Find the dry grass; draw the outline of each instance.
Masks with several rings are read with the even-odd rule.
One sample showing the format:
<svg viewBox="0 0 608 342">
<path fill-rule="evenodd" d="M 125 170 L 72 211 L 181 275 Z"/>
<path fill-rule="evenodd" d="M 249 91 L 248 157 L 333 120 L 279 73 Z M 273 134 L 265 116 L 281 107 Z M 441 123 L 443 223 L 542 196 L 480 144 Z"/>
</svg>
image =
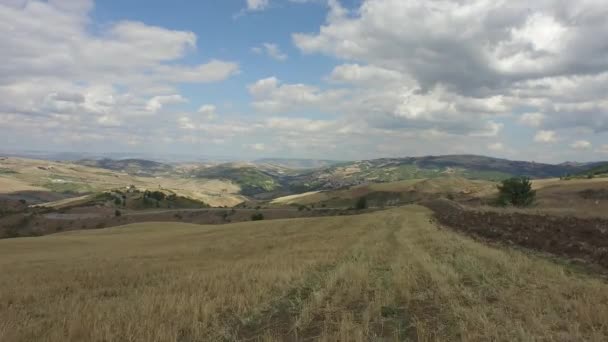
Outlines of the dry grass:
<svg viewBox="0 0 608 342">
<path fill-rule="evenodd" d="M 15 172 L 14 174 L 8 174 L 0 176 L 0 193 L 13 193 L 23 191 L 30 191 L 59 190 L 63 188 L 67 190 L 86 193 L 90 192 L 101 191 L 134 185 L 139 188 L 158 189 L 159 187 L 171 190 L 178 195 L 203 201 L 213 206 L 234 206 L 245 201 L 245 197 L 238 194 L 241 190 L 239 186 L 230 182 L 212 179 L 196 179 L 165 176 L 161 177 L 139 177 L 120 172 L 84 166 L 76 164 L 18 158 L 6 158 L 0 162 L 0 167 Z"/>
<path fill-rule="evenodd" d="M 414 192 L 422 195 L 429 194 L 462 194 L 471 196 L 482 197 L 489 196 L 497 193 L 496 182 L 477 180 L 471 180 L 458 177 L 442 177 L 427 179 L 413 179 L 393 182 L 381 183 L 374 183 L 354 186 L 349 188 L 329 191 L 320 191 L 310 192 L 282 197 L 276 199 L 271 202 L 274 204 L 295 204 L 308 205 L 333 200 L 343 200 L 347 203 L 352 200 L 373 192 L 398 193 Z"/>
<path fill-rule="evenodd" d="M 599 278 L 575 272 L 565 266 L 517 251 L 490 247 L 432 225 L 426 209 L 414 206 L 357 216 L 254 222 L 215 227 L 165 223 L 140 224 L 106 230 L 74 232 L 44 237 L 0 241 L 0 341 L 192 341 L 253 340 L 388 341 L 489 341 L 578 340 L 605 341 L 608 337 L 608 285 Z"/>
</svg>

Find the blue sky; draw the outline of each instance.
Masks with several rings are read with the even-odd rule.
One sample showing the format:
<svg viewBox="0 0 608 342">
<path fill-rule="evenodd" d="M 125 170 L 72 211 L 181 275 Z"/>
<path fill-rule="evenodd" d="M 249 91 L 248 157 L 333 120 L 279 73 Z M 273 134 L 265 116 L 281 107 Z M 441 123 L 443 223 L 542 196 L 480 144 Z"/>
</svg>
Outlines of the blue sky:
<svg viewBox="0 0 608 342">
<path fill-rule="evenodd" d="M 549 0 L 530 5 L 526 2 L 387 0 L 262 0 L 184 1 L 1 0 L 0 5 L 0 105 L 0 134 L 5 138 L 5 149 L 36 149 L 91 152 L 142 152 L 243 158 L 278 157 L 349 159 L 468 153 L 551 162 L 608 159 L 608 43 L 592 38 L 608 35 L 604 20 L 608 10 L 601 0 L 591 0 L 579 5 Z"/>
</svg>

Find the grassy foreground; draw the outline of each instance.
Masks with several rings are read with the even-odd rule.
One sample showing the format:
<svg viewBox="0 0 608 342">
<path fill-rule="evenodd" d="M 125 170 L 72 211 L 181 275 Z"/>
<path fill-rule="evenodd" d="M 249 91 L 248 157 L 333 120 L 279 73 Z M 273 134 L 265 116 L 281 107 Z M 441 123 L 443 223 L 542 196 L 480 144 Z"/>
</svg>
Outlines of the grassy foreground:
<svg viewBox="0 0 608 342">
<path fill-rule="evenodd" d="M 574 272 L 566 266 L 516 251 L 489 247 L 429 223 L 429 212 L 424 208 L 412 206 L 358 216 L 267 221 L 211 227 L 169 223 L 141 224 L 103 230 L 74 232 L 37 238 L 25 238 L 0 241 L 0 341 L 227 341 L 240 340 L 403 341 L 487 341 L 578 340 L 605 341 L 608 337 L 608 285 L 603 280 Z"/>
</svg>

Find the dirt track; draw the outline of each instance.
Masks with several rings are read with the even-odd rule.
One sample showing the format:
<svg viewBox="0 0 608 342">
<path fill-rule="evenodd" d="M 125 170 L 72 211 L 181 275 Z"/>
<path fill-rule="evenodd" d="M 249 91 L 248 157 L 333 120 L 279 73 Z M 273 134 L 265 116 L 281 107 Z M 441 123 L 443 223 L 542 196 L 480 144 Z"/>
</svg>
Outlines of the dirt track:
<svg viewBox="0 0 608 342">
<path fill-rule="evenodd" d="M 489 211 L 479 211 L 465 208 L 453 202 L 445 200 L 428 201 L 425 205 L 435 212 L 435 218 L 442 224 L 474 236 L 495 241 L 503 242 L 571 258 L 582 259 L 601 265 L 608 268 L 608 219 L 602 218 L 585 218 L 565 216 L 538 215 L 514 213 L 504 213 Z"/>
</svg>

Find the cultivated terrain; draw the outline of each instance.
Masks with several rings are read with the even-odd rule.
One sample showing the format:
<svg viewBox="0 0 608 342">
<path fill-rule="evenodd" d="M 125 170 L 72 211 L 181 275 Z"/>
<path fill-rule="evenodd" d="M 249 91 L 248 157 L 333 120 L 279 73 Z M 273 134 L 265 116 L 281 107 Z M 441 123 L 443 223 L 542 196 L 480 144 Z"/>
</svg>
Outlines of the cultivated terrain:
<svg viewBox="0 0 608 342">
<path fill-rule="evenodd" d="M 0 341 L 8 341 L 354 341 L 605 341 L 608 337 L 608 181 L 604 163 L 550 165 L 473 156 L 442 156 L 347 162 L 266 159 L 248 162 L 163 163 L 139 159 L 90 159 L 60 162 L 9 157 L 0 159 L 0 249 Z M 497 206 L 498 181 L 517 175 L 531 176 L 536 201 L 526 208 Z"/>
<path fill-rule="evenodd" d="M 4 275 L 0 280 L 0 339 L 7 341 L 173 341 L 254 340 L 277 341 L 291 340 L 354 341 L 384 340 L 389 341 L 488 341 L 575 340 L 604 341 L 608 336 L 608 284 L 599 276 L 585 273 L 572 266 L 552 261 L 546 257 L 502 247 L 490 247 L 431 223 L 431 212 L 418 205 L 356 216 L 269 221 L 215 226 L 157 223 L 140 224 L 101 230 L 72 232 L 37 238 L 0 240 L 0 267 Z"/>
</svg>

